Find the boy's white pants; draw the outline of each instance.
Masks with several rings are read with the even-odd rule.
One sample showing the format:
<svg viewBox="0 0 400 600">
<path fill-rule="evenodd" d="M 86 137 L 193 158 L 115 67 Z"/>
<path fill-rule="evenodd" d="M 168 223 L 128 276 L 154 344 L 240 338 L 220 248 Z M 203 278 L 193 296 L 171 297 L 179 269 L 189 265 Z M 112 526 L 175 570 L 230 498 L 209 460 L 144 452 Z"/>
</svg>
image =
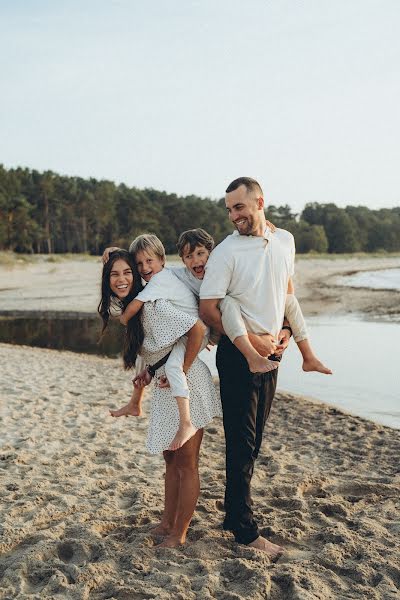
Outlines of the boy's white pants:
<svg viewBox="0 0 400 600">
<path fill-rule="evenodd" d="M 187 336 L 185 335 L 176 342 L 173 347 L 170 355 L 165 365 L 165 373 L 170 385 L 171 392 L 174 397 L 180 397 L 189 398 L 189 390 L 186 376 L 183 370 L 184 356 L 185 356 L 187 341 Z M 200 352 L 207 346 L 208 340 L 208 330 L 207 333 L 204 337 Z"/>
<path fill-rule="evenodd" d="M 229 339 L 233 342 L 236 337 L 247 335 L 246 327 L 242 317 L 239 303 L 230 296 L 227 296 L 220 301 L 219 307 L 221 312 L 222 324 L 225 332 Z M 287 294 L 285 306 L 285 317 L 289 322 L 296 343 L 308 338 L 308 335 L 304 318 L 300 306 L 296 297 L 292 294 Z"/>
</svg>

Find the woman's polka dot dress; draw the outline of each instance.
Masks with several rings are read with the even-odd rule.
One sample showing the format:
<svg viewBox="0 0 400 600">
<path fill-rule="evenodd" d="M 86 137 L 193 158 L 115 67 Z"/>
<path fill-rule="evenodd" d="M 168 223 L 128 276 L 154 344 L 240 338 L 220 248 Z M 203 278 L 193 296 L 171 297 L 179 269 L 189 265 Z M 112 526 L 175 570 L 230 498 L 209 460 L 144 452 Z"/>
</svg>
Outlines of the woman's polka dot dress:
<svg viewBox="0 0 400 600">
<path fill-rule="evenodd" d="M 176 308 L 168 300 L 160 299 L 153 302 L 147 302 L 143 304 L 142 319 L 145 335 L 141 355 L 147 364 L 155 364 L 171 350 L 175 342 L 188 332 L 196 322 L 196 318 Z M 179 415 L 176 401 L 171 392 L 170 388 L 158 388 L 157 379 L 165 374 L 164 366 L 157 370 L 151 400 L 147 447 L 150 453 L 158 453 L 168 448 L 178 430 L 179 422 Z M 203 428 L 216 416 L 222 416 L 221 405 L 209 370 L 203 361 L 197 357 L 186 375 L 190 392 L 190 408 L 192 424 L 197 428 Z"/>
</svg>

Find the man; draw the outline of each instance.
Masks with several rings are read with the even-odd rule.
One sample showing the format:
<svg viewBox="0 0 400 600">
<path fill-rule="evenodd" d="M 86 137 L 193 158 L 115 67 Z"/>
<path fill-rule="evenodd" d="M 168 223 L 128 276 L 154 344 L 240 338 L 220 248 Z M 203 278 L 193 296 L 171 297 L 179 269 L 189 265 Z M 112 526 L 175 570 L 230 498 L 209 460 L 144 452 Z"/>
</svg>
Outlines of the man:
<svg viewBox="0 0 400 600">
<path fill-rule="evenodd" d="M 263 192 L 258 182 L 246 176 L 233 181 L 226 190 L 225 202 L 229 217 L 237 230 L 216 247 L 209 259 L 200 292 L 200 317 L 210 326 L 224 334 L 218 303 L 228 294 L 238 301 L 252 344 L 262 356 L 279 354 L 288 343 L 290 328 L 282 327 L 287 292 L 294 292 L 291 278 L 293 274 L 295 249 L 293 236 L 287 231 L 280 229 L 273 233 L 266 225 Z M 268 541 L 260 535 L 251 507 L 250 485 L 255 462 L 260 448 L 264 426 L 269 414 L 276 387 L 278 369 L 260 374 L 251 373 L 245 358 L 227 337 L 223 336 L 218 346 L 217 356 L 226 443 L 226 480 L 224 529 L 233 531 L 236 541 L 266 552 L 272 558 L 276 558 L 283 552 L 282 548 Z M 276 341 L 283 338 L 285 342 L 279 346 Z"/>
</svg>

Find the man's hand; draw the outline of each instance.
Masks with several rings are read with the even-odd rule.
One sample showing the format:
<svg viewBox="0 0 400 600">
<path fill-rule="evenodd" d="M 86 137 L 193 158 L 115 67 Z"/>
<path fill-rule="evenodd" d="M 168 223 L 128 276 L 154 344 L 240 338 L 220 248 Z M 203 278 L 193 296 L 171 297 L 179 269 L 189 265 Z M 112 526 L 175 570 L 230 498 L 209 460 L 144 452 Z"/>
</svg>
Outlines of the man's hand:
<svg viewBox="0 0 400 600">
<path fill-rule="evenodd" d="M 148 372 L 147 368 L 145 368 L 132 380 L 133 384 L 136 389 L 144 388 L 146 386 L 151 382 L 152 378 L 151 374 Z"/>
<path fill-rule="evenodd" d="M 288 347 L 290 339 L 291 336 L 289 331 L 286 329 L 282 329 L 279 334 L 278 337 L 279 342 L 276 349 L 275 354 L 278 355 L 282 355 L 286 348 Z"/>
<path fill-rule="evenodd" d="M 248 333 L 248 336 L 251 343 L 256 350 L 261 356 L 266 357 L 270 355 L 275 353 L 277 346 L 276 341 L 271 334 L 267 334 L 257 335 L 252 333 Z"/>
<path fill-rule="evenodd" d="M 112 251 L 120 250 L 120 248 L 118 247 L 109 247 L 105 249 L 102 256 L 102 260 L 103 264 L 106 264 L 108 262 L 110 253 L 114 252 Z"/>
</svg>

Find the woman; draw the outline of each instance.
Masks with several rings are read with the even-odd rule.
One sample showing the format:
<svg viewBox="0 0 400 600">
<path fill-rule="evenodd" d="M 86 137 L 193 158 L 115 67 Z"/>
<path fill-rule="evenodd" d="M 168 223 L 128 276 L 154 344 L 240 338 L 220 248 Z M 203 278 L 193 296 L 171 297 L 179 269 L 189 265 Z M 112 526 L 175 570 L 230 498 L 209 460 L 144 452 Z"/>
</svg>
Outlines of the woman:
<svg viewBox="0 0 400 600">
<path fill-rule="evenodd" d="M 165 507 L 160 524 L 152 532 L 166 537 L 160 547 L 175 547 L 185 542 L 187 530 L 195 509 L 200 489 L 198 470 L 199 451 L 203 435 L 203 427 L 211 421 L 214 416 L 221 415 L 221 409 L 208 367 L 197 357 L 186 374 L 190 391 L 190 407 L 193 421 L 198 431 L 180 449 L 173 451 L 167 450 L 172 435 L 177 431 L 179 424 L 179 415 L 175 401 L 169 388 L 161 388 L 155 384 L 152 396 L 147 446 L 150 452 L 162 451 L 166 465 L 165 486 Z M 175 342 L 195 325 L 197 318 L 174 307 L 168 300 L 160 299 L 153 302 L 146 302 L 138 315 L 129 321 L 127 329 L 123 355 L 125 368 L 131 368 L 134 364 L 139 351 L 146 363 L 154 365 L 170 352 Z M 102 289 L 102 298 L 98 308 L 103 320 L 103 332 L 115 305 L 119 306 L 122 311 L 141 289 L 140 280 L 133 257 L 128 252 L 119 250 L 110 254 L 109 261 L 103 266 Z M 120 414 L 140 414 L 140 406 L 144 389 L 139 388 L 134 390 L 129 409 Z M 164 366 L 156 370 L 159 377 L 164 376 Z M 159 241 L 161 253 L 162 245 Z"/>
</svg>

